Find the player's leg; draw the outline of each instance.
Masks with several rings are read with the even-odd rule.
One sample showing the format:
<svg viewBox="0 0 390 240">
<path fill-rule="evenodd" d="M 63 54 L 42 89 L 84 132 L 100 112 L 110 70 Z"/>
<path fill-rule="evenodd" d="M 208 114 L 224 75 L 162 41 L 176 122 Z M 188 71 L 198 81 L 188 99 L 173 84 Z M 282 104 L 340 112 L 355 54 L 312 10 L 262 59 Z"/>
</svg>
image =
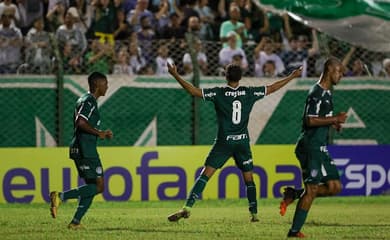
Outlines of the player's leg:
<svg viewBox="0 0 390 240">
<path fill-rule="evenodd" d="M 257 207 L 257 199 L 256 186 L 253 180 L 253 172 L 251 171 L 247 171 L 249 172 L 242 172 L 246 187 L 246 191 L 248 202 L 249 207 L 249 211 L 251 215 L 251 222 L 257 222 L 260 220 L 259 219 L 257 215 L 258 212 Z"/>
<path fill-rule="evenodd" d="M 68 226 L 68 228 L 74 229 L 79 228 L 81 220 L 86 213 L 90 207 L 94 198 L 95 195 L 104 191 L 104 179 L 103 177 L 99 177 L 95 179 L 86 179 L 87 186 L 91 186 L 94 185 L 96 190 L 95 194 L 93 195 L 80 195 L 80 198 L 78 206 L 75 214 L 72 220 Z"/>
<path fill-rule="evenodd" d="M 253 179 L 253 164 L 252 155 L 250 147 L 249 142 L 241 144 L 235 144 L 234 150 L 233 157 L 237 166 L 241 171 L 246 187 L 246 192 L 248 201 L 250 216 L 251 214 L 251 222 L 258 222 L 259 220 L 257 216 L 257 199 L 256 186 Z"/>
<path fill-rule="evenodd" d="M 323 164 L 322 162 L 323 177 L 320 182 L 325 183 L 320 185 L 319 184 L 318 194 L 317 192 L 317 197 L 321 197 L 332 196 L 339 194 L 341 192 L 342 186 L 340 181 L 340 177 L 337 168 L 327 152 L 324 152 L 323 155 Z"/>
<path fill-rule="evenodd" d="M 202 171 L 200 175 L 195 182 L 189 194 L 185 204 L 183 208 L 177 212 L 173 213 L 168 216 L 168 220 L 172 222 L 176 222 L 182 218 L 187 218 L 190 216 L 190 212 L 192 207 L 203 191 L 208 181 L 212 176 L 215 173 L 216 169 L 220 168 L 224 165 L 231 155 L 231 152 L 229 148 L 223 144 L 216 143 L 211 150 L 205 162 L 205 166 Z"/>
<path fill-rule="evenodd" d="M 318 191 L 320 182 L 323 177 L 321 169 L 323 160 L 322 155 L 320 151 L 309 151 L 303 160 L 301 155 L 299 159 L 301 164 L 303 174 L 302 174 L 305 185 L 305 191 L 303 195 L 299 200 L 294 214 L 293 221 L 292 225 L 288 233 L 287 237 L 303 237 L 303 235 L 300 231 L 305 222 L 312 203 L 317 196 Z"/>
<path fill-rule="evenodd" d="M 190 215 L 191 207 L 195 204 L 196 198 L 197 200 L 203 191 L 208 181 L 212 176 L 215 173 L 216 169 L 210 166 L 205 166 L 202 171 L 200 175 L 196 180 L 189 194 L 185 204 L 183 208 L 177 212 L 174 213 L 168 216 L 168 220 L 172 222 L 176 222 L 182 218 L 188 218 Z"/>
</svg>

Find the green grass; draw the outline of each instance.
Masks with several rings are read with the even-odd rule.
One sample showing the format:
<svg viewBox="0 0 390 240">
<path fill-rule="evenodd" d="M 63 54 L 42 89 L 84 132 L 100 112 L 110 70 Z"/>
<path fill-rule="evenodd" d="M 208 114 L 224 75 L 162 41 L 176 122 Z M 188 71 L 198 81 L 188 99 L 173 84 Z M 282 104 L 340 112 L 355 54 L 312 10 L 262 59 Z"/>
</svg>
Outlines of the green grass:
<svg viewBox="0 0 390 240">
<path fill-rule="evenodd" d="M 71 231 L 66 228 L 76 208 L 76 202 L 69 202 L 60 206 L 58 219 L 51 219 L 47 204 L 0 204 L 0 237 L 2 239 L 96 239 L 100 240 L 107 239 L 208 239 L 284 239 L 291 224 L 295 204 L 291 206 L 285 217 L 279 216 L 278 211 L 279 199 L 260 199 L 259 204 L 260 223 L 250 223 L 246 200 L 241 198 L 240 200 L 206 200 L 198 201 L 192 211 L 192 216 L 188 219 L 175 223 L 171 223 L 166 220 L 167 215 L 179 209 L 184 201 L 142 202 L 95 202 L 83 220 L 85 230 Z M 317 199 L 312 207 L 305 225 L 302 230 L 311 239 L 390 239 L 390 196 L 379 196 L 377 197 L 341 197 Z"/>
</svg>

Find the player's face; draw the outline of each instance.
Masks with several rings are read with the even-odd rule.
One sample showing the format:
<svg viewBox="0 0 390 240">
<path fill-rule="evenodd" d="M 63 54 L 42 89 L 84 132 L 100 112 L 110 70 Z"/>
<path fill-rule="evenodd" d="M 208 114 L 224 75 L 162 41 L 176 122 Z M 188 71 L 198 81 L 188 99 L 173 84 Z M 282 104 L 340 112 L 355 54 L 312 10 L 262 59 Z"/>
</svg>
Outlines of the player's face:
<svg viewBox="0 0 390 240">
<path fill-rule="evenodd" d="M 340 81 L 343 75 L 344 71 L 343 66 L 340 64 L 338 65 L 333 66 L 332 70 L 331 71 L 331 80 L 333 85 L 337 85 Z"/>
<path fill-rule="evenodd" d="M 108 88 L 108 83 L 107 79 L 103 79 L 99 81 L 98 80 L 97 85 L 98 91 L 100 96 L 105 96 L 106 92 Z"/>
</svg>

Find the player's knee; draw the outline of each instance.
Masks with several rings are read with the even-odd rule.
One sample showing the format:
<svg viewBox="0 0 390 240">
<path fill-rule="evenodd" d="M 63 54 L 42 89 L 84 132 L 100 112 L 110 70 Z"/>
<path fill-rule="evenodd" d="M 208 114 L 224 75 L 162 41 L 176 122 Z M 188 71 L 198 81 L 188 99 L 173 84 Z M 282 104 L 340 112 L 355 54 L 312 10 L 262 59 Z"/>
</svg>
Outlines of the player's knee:
<svg viewBox="0 0 390 240">
<path fill-rule="evenodd" d="M 97 193 L 102 193 L 104 190 L 104 184 L 98 184 L 97 187 Z"/>
<path fill-rule="evenodd" d="M 336 182 L 332 182 L 329 186 L 329 189 L 330 195 L 334 196 L 335 195 L 339 194 L 341 192 L 342 188 L 341 183 L 338 181 L 334 181 Z"/>
</svg>

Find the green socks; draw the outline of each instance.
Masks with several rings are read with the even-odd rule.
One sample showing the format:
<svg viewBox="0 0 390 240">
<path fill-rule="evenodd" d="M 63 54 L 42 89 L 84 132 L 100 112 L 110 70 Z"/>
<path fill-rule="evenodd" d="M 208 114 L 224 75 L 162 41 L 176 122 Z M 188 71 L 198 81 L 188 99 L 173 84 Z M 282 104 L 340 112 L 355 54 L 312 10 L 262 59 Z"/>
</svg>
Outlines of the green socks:
<svg viewBox="0 0 390 240">
<path fill-rule="evenodd" d="M 192 207 L 197 199 L 198 199 L 200 195 L 203 191 L 209 179 L 208 177 L 204 175 L 200 175 L 196 181 L 189 195 L 185 204 L 186 207 Z"/>
<path fill-rule="evenodd" d="M 292 226 L 291 229 L 292 232 L 299 232 L 304 224 L 307 217 L 308 211 L 305 210 L 297 207 L 293 220 Z"/>
<path fill-rule="evenodd" d="M 251 182 L 247 182 L 246 185 L 246 189 L 247 197 L 249 205 L 249 209 L 250 213 L 255 214 L 257 214 L 257 206 L 256 191 L 256 187 L 253 181 Z"/>
<path fill-rule="evenodd" d="M 72 223 L 79 224 L 83 216 L 85 215 L 92 203 L 94 196 L 90 197 L 86 197 L 86 198 L 81 197 L 79 201 L 79 206 L 78 204 L 77 210 L 73 218 Z"/>
<path fill-rule="evenodd" d="M 73 189 L 62 193 L 60 193 L 61 200 L 73 199 L 78 198 L 86 198 L 95 196 L 97 193 L 97 185 L 95 184 L 87 184 L 77 188 Z"/>
</svg>

